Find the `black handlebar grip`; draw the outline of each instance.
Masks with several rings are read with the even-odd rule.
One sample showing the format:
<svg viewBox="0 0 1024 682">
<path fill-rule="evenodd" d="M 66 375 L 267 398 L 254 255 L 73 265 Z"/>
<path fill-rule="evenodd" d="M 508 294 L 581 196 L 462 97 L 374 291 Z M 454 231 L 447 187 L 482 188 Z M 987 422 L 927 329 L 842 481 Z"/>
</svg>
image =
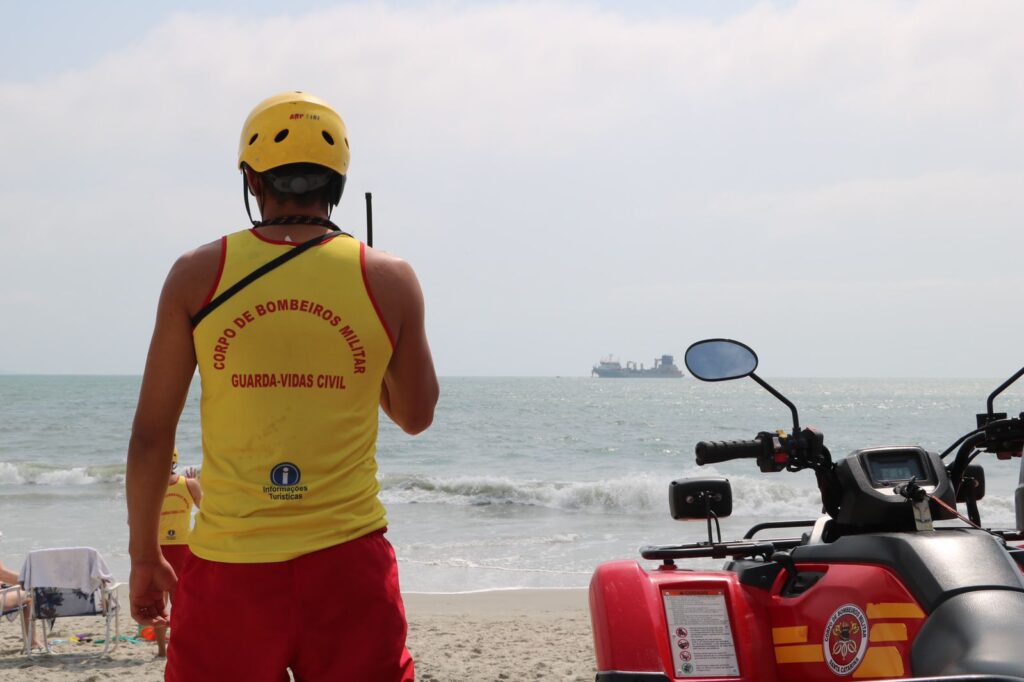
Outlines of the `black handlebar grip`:
<svg viewBox="0 0 1024 682">
<path fill-rule="evenodd" d="M 740 458 L 756 458 L 765 453 L 765 445 L 760 439 L 749 440 L 698 442 L 695 449 L 696 461 L 698 465 L 712 464 Z"/>
</svg>

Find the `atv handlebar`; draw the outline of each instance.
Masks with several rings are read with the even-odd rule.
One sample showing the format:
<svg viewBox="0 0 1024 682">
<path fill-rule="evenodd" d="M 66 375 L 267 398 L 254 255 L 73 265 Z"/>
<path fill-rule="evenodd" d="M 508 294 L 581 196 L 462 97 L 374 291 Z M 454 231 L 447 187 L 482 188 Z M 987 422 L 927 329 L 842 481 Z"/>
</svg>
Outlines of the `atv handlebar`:
<svg viewBox="0 0 1024 682">
<path fill-rule="evenodd" d="M 704 441 L 698 442 L 695 449 L 696 461 L 698 465 L 712 464 L 740 458 L 758 458 L 770 452 L 761 438 L 752 440 L 716 441 Z"/>
</svg>

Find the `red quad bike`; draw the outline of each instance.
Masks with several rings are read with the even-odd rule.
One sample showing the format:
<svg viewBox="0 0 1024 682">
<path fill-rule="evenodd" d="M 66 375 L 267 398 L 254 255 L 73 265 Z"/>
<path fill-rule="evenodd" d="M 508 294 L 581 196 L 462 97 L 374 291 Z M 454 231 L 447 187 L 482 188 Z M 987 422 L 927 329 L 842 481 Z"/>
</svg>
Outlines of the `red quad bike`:
<svg viewBox="0 0 1024 682">
<path fill-rule="evenodd" d="M 731 514 L 732 500 L 729 480 L 715 477 L 674 481 L 668 497 L 673 518 L 707 520 L 708 542 L 641 548 L 642 558 L 662 562 L 650 569 L 631 559 L 601 564 L 592 577 L 589 596 L 599 682 L 666 682 L 678 680 L 783 682 L 839 679 L 1024 682 L 1024 551 L 1007 544 L 1024 538 L 1024 482 L 1016 488 L 1016 530 L 983 530 L 976 502 L 984 495 L 984 473 L 972 460 L 980 453 L 1019 457 L 1024 443 L 1024 417 L 993 413 L 993 398 L 1024 374 L 1021 370 L 988 396 L 987 412 L 978 416 L 977 425 L 941 455 L 913 446 L 867 448 L 834 462 L 819 430 L 800 427 L 796 407 L 755 373 L 758 356 L 748 347 L 732 340 L 712 339 L 696 343 L 686 352 L 686 365 L 694 376 L 708 382 L 750 377 L 791 408 L 793 432 L 762 432 L 750 441 L 699 442 L 695 461 L 701 465 L 748 457 L 764 472 L 814 470 L 825 515 L 816 520 L 766 522 L 752 527 L 741 540 L 723 542 L 712 537 L 712 521 Z M 676 561 L 703 557 L 727 559 L 722 570 L 691 570 L 677 566 Z M 763 532 L 806 527 L 800 537 L 761 539 Z M 958 514 L 957 503 L 964 504 L 968 517 Z M 942 458 L 956 451 L 948 464 Z"/>
</svg>

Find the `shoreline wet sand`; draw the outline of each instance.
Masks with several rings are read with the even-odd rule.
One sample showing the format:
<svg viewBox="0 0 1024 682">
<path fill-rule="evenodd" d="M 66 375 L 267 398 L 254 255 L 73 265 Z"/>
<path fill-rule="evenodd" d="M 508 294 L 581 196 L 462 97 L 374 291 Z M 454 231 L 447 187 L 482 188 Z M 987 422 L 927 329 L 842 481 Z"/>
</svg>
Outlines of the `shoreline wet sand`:
<svg viewBox="0 0 1024 682">
<path fill-rule="evenodd" d="M 404 596 L 409 627 L 408 646 L 416 662 L 417 680 L 433 682 L 482 682 L 509 680 L 549 680 L 591 682 L 596 675 L 586 589 L 522 589 L 450 594 L 408 594 Z M 30 660 L 20 653 L 21 639 L 18 622 L 0 621 L 0 679 L 13 682 L 41 681 L 46 682 L 120 680 L 155 682 L 163 679 L 163 661 L 155 658 L 156 646 L 154 642 L 122 641 L 114 652 L 102 658 L 58 657 L 39 655 Z M 59 619 L 53 637 L 65 640 L 72 634 L 89 632 L 102 637 L 101 618 Z M 122 635 L 135 635 L 136 627 L 125 610 L 120 621 Z M 62 653 L 87 652 L 88 645 L 62 644 L 57 649 Z M 127 604 L 127 596 L 122 586 L 120 603 Z"/>
</svg>

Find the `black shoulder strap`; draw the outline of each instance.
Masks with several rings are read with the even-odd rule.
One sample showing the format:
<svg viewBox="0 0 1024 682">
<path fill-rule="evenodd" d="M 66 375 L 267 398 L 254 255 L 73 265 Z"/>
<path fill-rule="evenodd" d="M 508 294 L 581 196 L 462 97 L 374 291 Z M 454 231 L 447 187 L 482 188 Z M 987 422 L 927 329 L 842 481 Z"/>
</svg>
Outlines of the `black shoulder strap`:
<svg viewBox="0 0 1024 682">
<path fill-rule="evenodd" d="M 351 236 L 339 230 L 332 230 L 300 244 L 259 267 L 244 277 L 212 300 L 191 318 L 192 327 L 194 328 L 208 315 L 236 294 L 254 281 L 313 247 L 333 237 L 341 235 Z"/>
</svg>

